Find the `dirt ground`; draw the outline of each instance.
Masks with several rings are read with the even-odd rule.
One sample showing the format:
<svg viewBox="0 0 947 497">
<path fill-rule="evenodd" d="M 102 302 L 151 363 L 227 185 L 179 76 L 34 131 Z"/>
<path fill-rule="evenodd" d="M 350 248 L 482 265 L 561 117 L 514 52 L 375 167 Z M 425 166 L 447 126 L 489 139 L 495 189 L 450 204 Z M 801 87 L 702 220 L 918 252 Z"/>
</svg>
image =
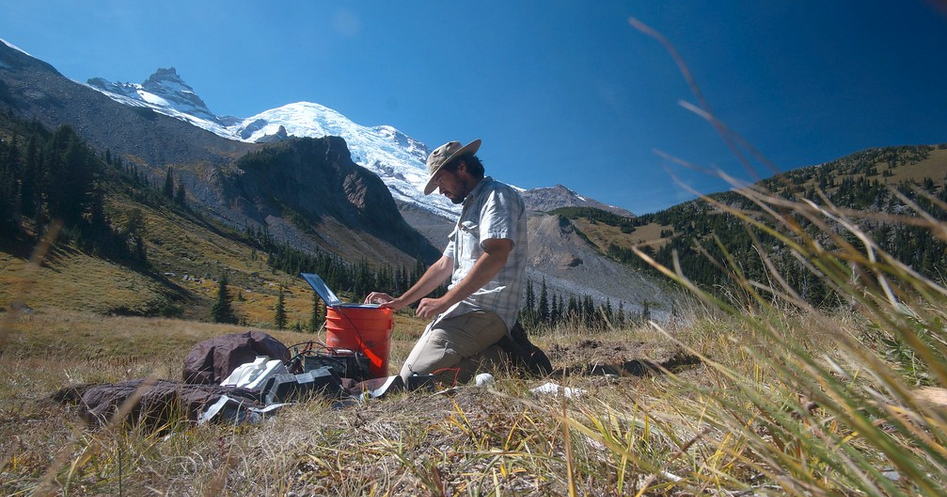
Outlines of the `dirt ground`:
<svg viewBox="0 0 947 497">
<path fill-rule="evenodd" d="M 586 339 L 574 344 L 561 345 L 556 342 L 544 349 L 556 369 L 554 376 L 593 376 L 606 375 L 642 377 L 667 371 L 677 372 L 698 366 L 700 362 L 698 358 L 679 350 L 662 345 L 640 341 L 630 342 L 618 339 Z"/>
</svg>

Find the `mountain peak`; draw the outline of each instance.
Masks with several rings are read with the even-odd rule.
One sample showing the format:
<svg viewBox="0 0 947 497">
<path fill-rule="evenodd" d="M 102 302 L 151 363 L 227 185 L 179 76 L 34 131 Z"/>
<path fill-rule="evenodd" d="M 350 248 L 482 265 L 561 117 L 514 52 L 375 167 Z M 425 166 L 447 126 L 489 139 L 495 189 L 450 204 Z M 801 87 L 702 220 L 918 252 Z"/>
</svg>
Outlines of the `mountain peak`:
<svg viewBox="0 0 947 497">
<path fill-rule="evenodd" d="M 563 185 L 558 184 L 553 187 L 535 188 L 522 193 L 528 208 L 535 211 L 546 212 L 563 207 L 592 207 L 613 213 L 625 217 L 634 218 L 634 214 L 622 208 L 605 204 L 583 196 Z"/>
<path fill-rule="evenodd" d="M 194 92 L 180 77 L 174 67 L 169 68 L 160 68 L 149 77 L 142 85 L 146 87 L 150 85 L 160 84 L 165 81 L 173 82 L 186 87 L 189 91 Z"/>
<path fill-rule="evenodd" d="M 157 69 L 150 77 L 141 84 L 110 82 L 102 78 L 92 78 L 87 81 L 88 85 L 105 93 L 127 98 L 159 109 L 167 109 L 172 117 L 182 118 L 177 113 L 187 116 L 192 116 L 209 122 L 218 126 L 223 126 L 218 117 L 208 109 L 205 103 L 196 93 L 180 76 L 174 67 Z"/>
</svg>

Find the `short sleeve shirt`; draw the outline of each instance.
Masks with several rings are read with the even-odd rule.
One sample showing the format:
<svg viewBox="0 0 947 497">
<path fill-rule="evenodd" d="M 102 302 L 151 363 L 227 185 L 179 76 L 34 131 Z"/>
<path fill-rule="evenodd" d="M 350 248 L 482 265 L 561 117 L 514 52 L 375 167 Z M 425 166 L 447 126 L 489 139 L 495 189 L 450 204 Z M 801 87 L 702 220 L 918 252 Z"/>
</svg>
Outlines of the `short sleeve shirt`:
<svg viewBox="0 0 947 497">
<path fill-rule="evenodd" d="M 510 239 L 513 245 L 506 264 L 492 280 L 462 301 L 449 308 L 441 317 L 450 317 L 478 310 L 488 310 L 497 313 L 506 324 L 508 330 L 514 325 L 525 298 L 523 291 L 527 258 L 527 221 L 524 203 L 518 192 L 510 186 L 494 180 L 489 176 L 482 179 L 464 201 L 463 208 L 443 254 L 453 260 L 453 271 L 451 277 L 451 288 L 467 276 L 476 262 L 483 254 L 483 242 L 490 239 Z"/>
</svg>

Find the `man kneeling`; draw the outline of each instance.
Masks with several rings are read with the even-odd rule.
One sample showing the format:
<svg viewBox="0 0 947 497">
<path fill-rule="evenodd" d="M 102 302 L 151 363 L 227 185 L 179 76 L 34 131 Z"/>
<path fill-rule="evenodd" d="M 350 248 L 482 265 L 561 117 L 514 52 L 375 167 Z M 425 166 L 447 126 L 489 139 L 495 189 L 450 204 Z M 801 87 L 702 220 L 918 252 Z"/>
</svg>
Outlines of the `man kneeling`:
<svg viewBox="0 0 947 497">
<path fill-rule="evenodd" d="M 476 153 L 482 141 L 476 140 L 464 146 L 454 140 L 434 150 L 427 159 L 428 180 L 423 193 L 430 194 L 435 189 L 455 203 L 464 205 L 441 258 L 430 267 L 415 285 L 398 298 L 379 292 L 370 293 L 365 301 L 398 310 L 420 300 L 416 312 L 419 317 L 432 320 L 407 358 L 400 374 L 407 385 L 411 376 L 434 374 L 438 380 L 449 383 L 469 381 L 479 369 L 496 363 L 502 356 L 501 348 L 497 343 L 509 335 L 522 305 L 527 255 L 526 214 L 523 200 L 515 189 L 484 175 L 484 168 Z M 447 293 L 439 298 L 423 298 L 449 278 L 450 282 Z"/>
</svg>

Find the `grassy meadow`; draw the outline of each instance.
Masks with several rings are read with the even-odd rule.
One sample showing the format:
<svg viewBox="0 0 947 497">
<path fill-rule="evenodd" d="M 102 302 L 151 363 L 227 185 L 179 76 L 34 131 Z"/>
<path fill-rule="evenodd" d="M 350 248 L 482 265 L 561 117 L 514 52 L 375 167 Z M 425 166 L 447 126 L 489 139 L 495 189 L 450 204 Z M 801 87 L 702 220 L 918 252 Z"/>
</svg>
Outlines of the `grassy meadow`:
<svg viewBox="0 0 947 497">
<path fill-rule="evenodd" d="M 728 256 L 714 262 L 735 284 L 725 292 L 709 293 L 677 268 L 651 264 L 688 292 L 673 321 L 594 330 L 578 325 L 541 330 L 532 339 L 548 353 L 557 371 L 548 378 L 521 378 L 502 369 L 491 387 L 463 386 L 445 393 L 409 392 L 338 408 L 321 397 L 286 407 L 259 425 L 192 425 L 181 416 L 155 429 L 118 423 L 99 428 L 83 424 L 75 406 L 58 402 L 51 396 L 65 386 L 143 378 L 180 379 L 183 359 L 196 343 L 217 335 L 262 328 L 287 345 L 323 338 L 324 334 L 271 330 L 278 289 L 284 287 L 289 324 L 309 321 L 313 295 L 298 279 L 270 270 L 260 256 L 209 225 L 179 223 L 159 206 L 143 205 L 150 262 L 164 278 L 147 277 L 63 246 L 30 254 L 0 250 L 0 494 L 9 495 L 652 495 L 943 496 L 947 479 L 947 288 L 887 255 L 860 227 L 861 213 L 745 187 L 741 193 L 759 207 L 750 213 L 704 199 L 769 239 L 756 249 L 768 272 L 754 280 L 741 273 L 741 262 Z M 774 262 L 776 253 L 788 254 L 835 292 L 831 305 L 814 307 L 802 299 Z M 230 277 L 234 306 L 246 324 L 234 326 L 205 323 L 216 288 L 213 279 L 226 272 Z M 390 367 L 396 372 L 425 324 L 408 313 L 397 314 Z M 947 224 L 908 203 L 901 216 L 870 214 L 871 221 L 920 225 L 947 243 Z M 549 381 L 567 389 L 544 394 L 531 391 Z M 173 296 L 186 295 L 191 302 L 179 313 Z M 175 318 L 129 317 L 168 310 Z M 589 224 L 594 238 L 616 235 Z M 941 213 L 947 210 L 942 200 L 928 199 Z M 659 237 L 663 226 L 653 225 L 650 233 Z"/>
<path fill-rule="evenodd" d="M 80 311 L 7 312 L 2 316 L 0 486 L 5 495 L 699 495 L 942 495 L 947 481 L 947 405 L 942 397 L 947 380 L 945 329 L 947 290 L 883 255 L 866 239 L 861 247 L 843 244 L 830 252 L 788 223 L 771 231 L 836 287 L 848 303 L 829 310 L 811 308 L 781 284 L 775 267 L 768 282 L 741 280 L 731 299 L 721 300 L 696 288 L 680 320 L 629 329 L 588 330 L 563 325 L 535 336 L 558 370 L 551 378 L 522 379 L 500 370 L 492 387 L 463 386 L 449 393 L 410 392 L 336 409 L 324 398 L 289 406 L 259 425 L 191 425 L 181 420 L 154 431 L 118 426 L 94 428 L 83 425 L 72 408 L 49 400 L 50 393 L 65 385 L 146 377 L 179 378 L 182 358 L 200 339 L 247 329 L 186 320 L 104 316 Z M 424 323 L 399 314 L 392 353 L 392 370 L 399 366 Z M 757 198 L 762 206 L 779 203 L 797 216 L 816 219 L 835 216 L 830 211 L 777 198 Z M 550 380 L 573 390 L 556 395 L 530 392 Z M 309 340 L 314 335 L 272 331 L 286 345 Z M 661 268 L 684 287 L 691 286 L 684 275 Z M 932 220 L 931 229 L 944 230 L 945 224 Z M 846 224 L 857 239 L 857 225 Z M 757 217 L 744 222 L 764 226 Z"/>
</svg>

